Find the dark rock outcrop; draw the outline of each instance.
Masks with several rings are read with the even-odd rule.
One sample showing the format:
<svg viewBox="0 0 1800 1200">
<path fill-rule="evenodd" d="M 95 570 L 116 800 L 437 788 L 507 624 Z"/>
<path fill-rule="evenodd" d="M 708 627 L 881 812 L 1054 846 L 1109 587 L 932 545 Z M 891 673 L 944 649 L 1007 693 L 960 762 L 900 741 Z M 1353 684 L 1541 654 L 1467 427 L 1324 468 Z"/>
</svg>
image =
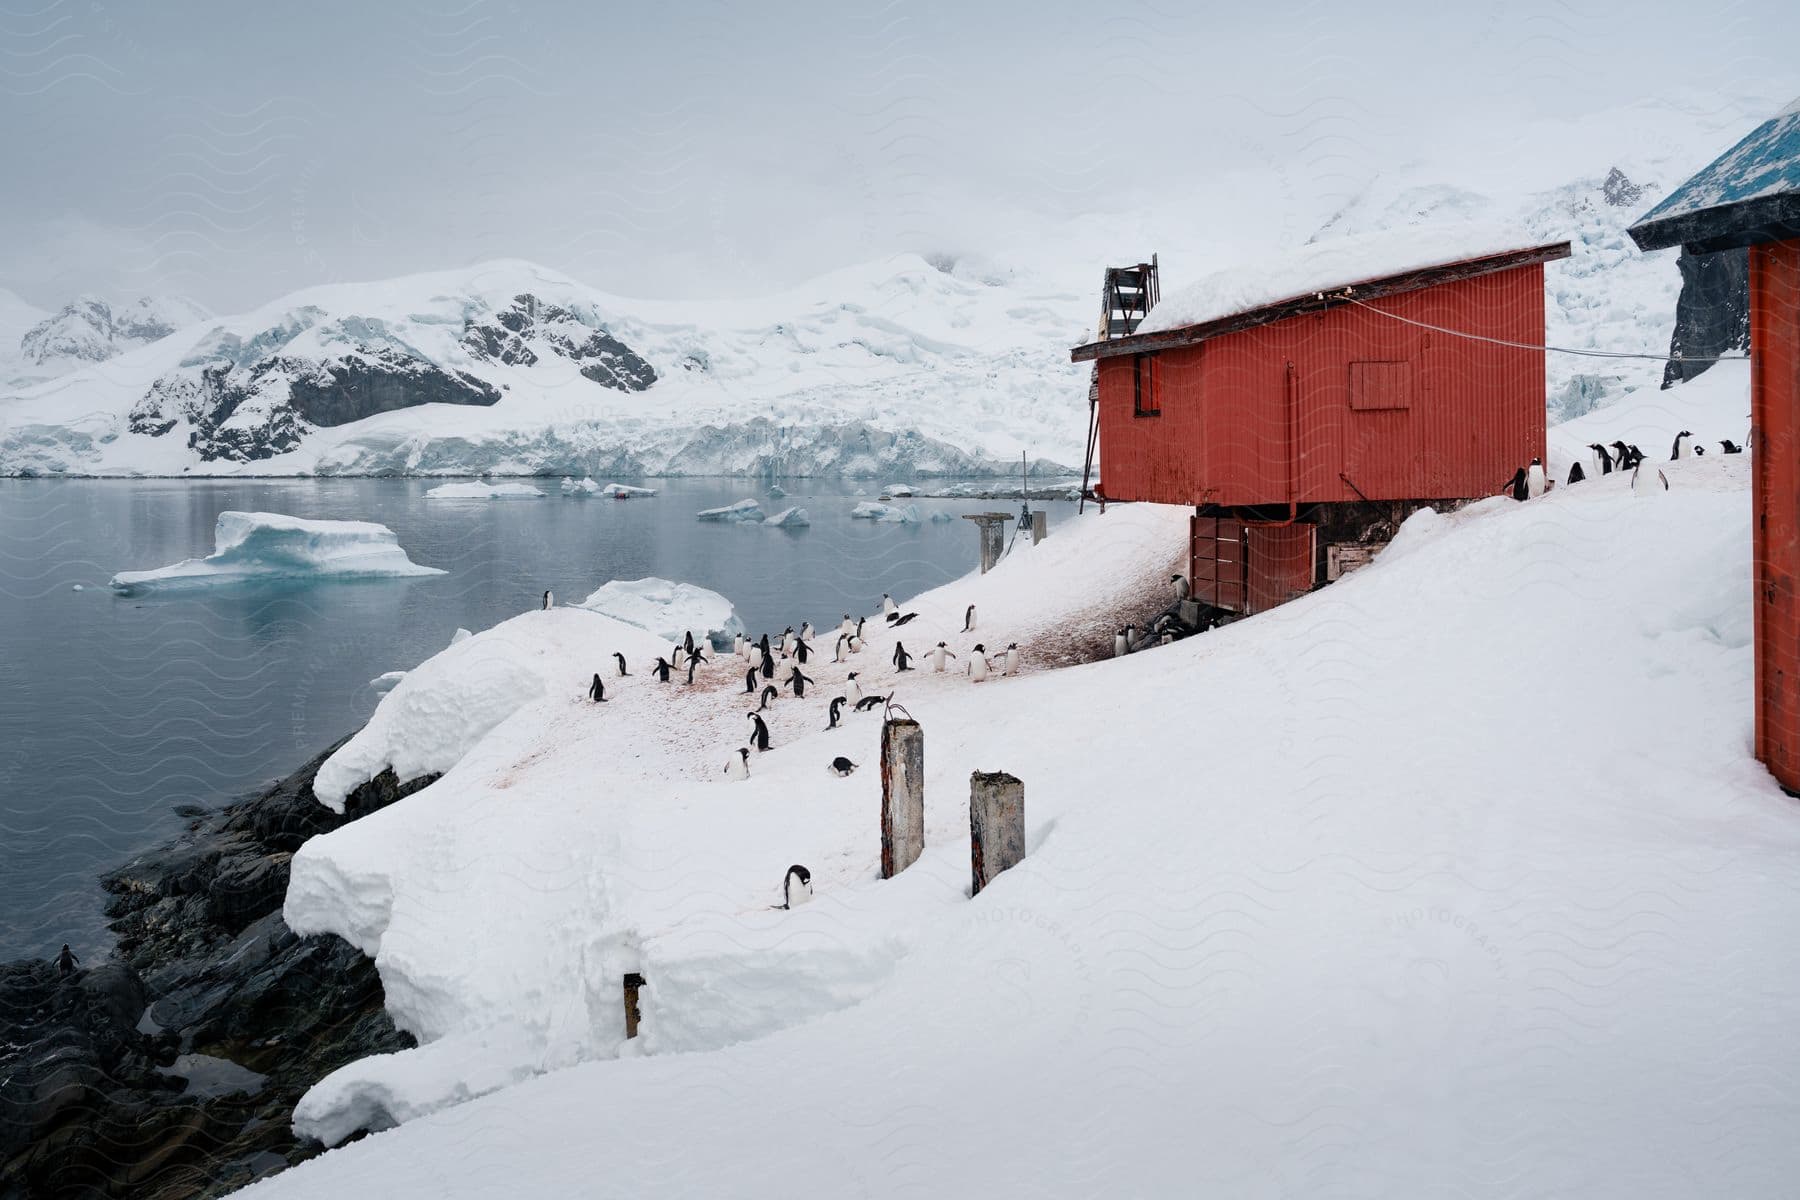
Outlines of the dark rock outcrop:
<svg viewBox="0 0 1800 1200">
<path fill-rule="evenodd" d="M 64 976 L 42 959 L 0 964 L 0 1197 L 208 1197 L 222 1194 L 319 1151 L 293 1138 L 291 1108 L 308 1086 L 351 1060 L 412 1045 L 387 1016 L 372 962 L 336 936 L 297 937 L 280 918 L 292 854 L 307 838 L 384 806 L 430 782 L 430 777 L 401 784 L 389 773 L 356 790 L 340 817 L 316 802 L 310 784 L 330 750 L 254 797 L 213 812 L 183 806 L 191 823 L 185 835 L 120 867 L 102 879 L 118 944 L 111 961 Z M 201 1087 L 200 1073 L 223 1068 L 232 1084 Z"/>
<path fill-rule="evenodd" d="M 1676 262 L 1682 279 L 1670 349 L 1671 355 L 1703 358 L 1748 352 L 1749 339 L 1748 250 L 1739 249 L 1694 256 L 1683 250 Z M 1706 371 L 1712 363 L 1671 361 L 1666 365 L 1662 387 L 1695 378 Z"/>
<path fill-rule="evenodd" d="M 643 391 L 656 381 L 657 375 L 652 365 L 605 329 L 592 328 L 564 307 L 544 303 L 532 293 L 516 295 L 512 305 L 486 321 L 466 320 L 462 345 L 477 357 L 507 365 L 533 365 L 548 355 L 575 363 L 584 377 L 611 389 L 628 392 Z"/>
</svg>

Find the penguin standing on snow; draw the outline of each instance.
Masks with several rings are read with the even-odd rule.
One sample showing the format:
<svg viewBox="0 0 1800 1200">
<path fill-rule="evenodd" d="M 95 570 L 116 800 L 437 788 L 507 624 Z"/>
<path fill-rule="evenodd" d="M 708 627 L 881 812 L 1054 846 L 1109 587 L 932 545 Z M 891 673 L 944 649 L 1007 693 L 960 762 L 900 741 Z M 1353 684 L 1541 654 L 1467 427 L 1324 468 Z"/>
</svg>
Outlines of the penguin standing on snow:
<svg viewBox="0 0 1800 1200">
<path fill-rule="evenodd" d="M 1590 443 L 1589 447 L 1591 454 L 1591 473 L 1597 476 L 1611 473 L 1613 469 L 1613 460 L 1605 446 L 1599 443 Z"/>
<path fill-rule="evenodd" d="M 798 663 L 805 664 L 809 655 L 813 652 L 804 637 L 796 637 L 794 645 L 794 657 Z"/>
<path fill-rule="evenodd" d="M 766 710 L 771 702 L 779 697 L 779 690 L 773 685 L 767 685 L 761 691 L 758 712 Z"/>
<path fill-rule="evenodd" d="M 732 653 L 736 656 L 742 656 L 745 639 L 742 633 L 734 634 Z"/>
<path fill-rule="evenodd" d="M 1578 462 L 1572 462 L 1568 478 L 1568 483 L 1572 485 L 1573 483 L 1584 481 L 1586 477 L 1582 464 Z"/>
<path fill-rule="evenodd" d="M 1634 469 L 1631 480 L 1631 486 L 1634 491 L 1652 491 L 1656 489 L 1656 485 L 1644 471 L 1645 461 L 1641 460 Z M 1660 484 L 1662 490 L 1668 490 L 1669 484 L 1665 473 L 1658 468 L 1655 472 L 1656 479 Z"/>
<path fill-rule="evenodd" d="M 890 617 L 899 610 L 897 604 L 889 594 L 883 593 L 881 601 L 881 611 L 884 617 Z"/>
<path fill-rule="evenodd" d="M 1133 627 L 1129 624 L 1120 628 L 1115 635 L 1114 646 L 1114 657 L 1121 657 L 1127 655 L 1132 650 L 1132 633 Z"/>
<path fill-rule="evenodd" d="M 847 661 L 846 645 L 848 640 L 848 635 L 840 633 L 836 641 L 833 659 L 834 663 L 842 663 Z"/>
<path fill-rule="evenodd" d="M 858 672 L 849 672 L 845 683 L 846 695 L 853 706 L 859 704 L 864 696 L 858 679 Z"/>
<path fill-rule="evenodd" d="M 1620 440 L 1616 440 L 1610 444 L 1614 451 L 1614 457 L 1615 469 L 1622 470 L 1630 469 L 1633 465 L 1628 447 Z"/>
<path fill-rule="evenodd" d="M 653 669 L 653 673 L 661 682 L 669 683 L 672 665 L 665 659 L 659 656 L 656 660 Z"/>
<path fill-rule="evenodd" d="M 753 725 L 752 746 L 761 753 L 770 749 L 770 744 L 768 727 L 758 713 L 753 711 L 747 714 Z"/>
<path fill-rule="evenodd" d="M 956 657 L 953 652 L 948 651 L 946 643 L 941 640 L 930 652 L 929 656 L 935 673 L 943 673 L 946 668 L 946 660 Z"/>
<path fill-rule="evenodd" d="M 618 675 L 622 677 L 629 676 L 626 661 L 622 653 L 618 652 L 614 652 L 613 656 L 616 662 L 617 670 Z"/>
<path fill-rule="evenodd" d="M 917 612 L 910 612 L 894 617 L 891 622 L 892 626 L 896 628 L 903 626 L 913 620 L 918 616 Z"/>
<path fill-rule="evenodd" d="M 588 693 L 588 700 L 595 702 L 604 702 L 606 699 L 604 686 L 600 675 L 595 672 Z"/>
<path fill-rule="evenodd" d="M 1177 602 L 1189 599 L 1191 589 L 1188 578 L 1183 574 L 1177 573 L 1171 576 L 1171 583 L 1174 588 L 1175 595 Z"/>
<path fill-rule="evenodd" d="M 803 699 L 805 692 L 805 686 L 815 681 L 805 675 L 796 667 L 792 672 L 789 680 L 793 687 L 795 696 Z"/>
<path fill-rule="evenodd" d="M 972 650 L 967 666 L 970 677 L 973 682 L 981 682 L 988 678 L 990 671 L 990 665 L 985 653 L 985 646 L 978 643 Z"/>
<path fill-rule="evenodd" d="M 974 630 L 976 617 L 976 605 L 970 604 L 967 608 L 965 616 L 965 626 L 962 632 L 966 633 Z"/>
<path fill-rule="evenodd" d="M 852 636 L 852 650 L 857 649 L 857 644 L 864 641 L 864 626 L 867 618 L 857 618 Z"/>
<path fill-rule="evenodd" d="M 1741 453 L 1741 447 L 1730 439 L 1722 439 L 1720 443 L 1723 453 L 1728 454 L 1736 454 Z"/>
<path fill-rule="evenodd" d="M 845 613 L 839 628 L 839 636 L 847 638 L 854 632 L 855 626 L 849 614 Z"/>
<path fill-rule="evenodd" d="M 810 900 L 812 896 L 811 874 L 805 866 L 797 864 L 790 866 L 783 882 L 783 903 L 779 907 L 784 910 L 790 910 Z"/>
<path fill-rule="evenodd" d="M 828 770 L 837 777 L 842 778 L 848 776 L 857 769 L 857 765 L 846 757 L 837 755 L 828 766 Z"/>
<path fill-rule="evenodd" d="M 1528 498 L 1527 470 L 1523 467 L 1519 467 L 1507 485 L 1514 500 L 1522 502 Z"/>
<path fill-rule="evenodd" d="M 683 646 L 684 653 L 691 655 L 695 652 L 695 644 L 694 637 L 691 630 L 685 631 Z"/>
<path fill-rule="evenodd" d="M 809 641 L 813 639 L 815 635 L 814 628 L 810 621 L 803 621 L 799 636 L 802 641 Z"/>
<path fill-rule="evenodd" d="M 909 664 L 912 656 L 905 651 L 903 644 L 897 641 L 895 645 L 892 661 L 899 672 L 904 672 L 912 669 Z"/>
<path fill-rule="evenodd" d="M 724 768 L 724 772 L 729 778 L 742 780 L 749 778 L 749 748 L 740 748 L 734 756 L 730 758 Z"/>
<path fill-rule="evenodd" d="M 696 652 L 688 657 L 687 666 L 687 675 L 686 682 L 690 687 L 694 682 L 694 677 L 697 666 L 700 662 L 707 661 L 704 656 Z"/>
<path fill-rule="evenodd" d="M 841 717 L 841 710 L 846 701 L 846 697 L 838 696 L 831 701 L 829 707 L 829 720 L 827 731 L 838 727 Z"/>
<path fill-rule="evenodd" d="M 1691 431 L 1683 430 L 1676 435 L 1673 443 L 1670 457 L 1670 461 L 1676 461 L 1690 456 L 1690 448 L 1685 444 L 1687 439 L 1692 437 Z"/>
<path fill-rule="evenodd" d="M 1022 655 L 1016 643 L 1010 643 L 1007 648 L 1005 659 L 1005 675 L 1014 676 L 1018 674 L 1022 660 Z"/>
<path fill-rule="evenodd" d="M 746 670 L 745 681 L 746 685 L 745 690 L 746 694 L 756 694 L 760 672 L 754 665 Z"/>
<path fill-rule="evenodd" d="M 547 590 L 543 593 L 541 607 L 544 611 L 552 608 L 554 604 L 553 591 Z"/>
<path fill-rule="evenodd" d="M 775 671 L 775 662 L 766 644 L 762 649 L 761 654 L 760 670 L 765 679 L 773 678 Z"/>
<path fill-rule="evenodd" d="M 1545 493 L 1547 486 L 1547 479 L 1544 467 L 1540 458 L 1534 456 L 1527 470 L 1527 496 L 1534 499 L 1540 497 Z"/>
</svg>

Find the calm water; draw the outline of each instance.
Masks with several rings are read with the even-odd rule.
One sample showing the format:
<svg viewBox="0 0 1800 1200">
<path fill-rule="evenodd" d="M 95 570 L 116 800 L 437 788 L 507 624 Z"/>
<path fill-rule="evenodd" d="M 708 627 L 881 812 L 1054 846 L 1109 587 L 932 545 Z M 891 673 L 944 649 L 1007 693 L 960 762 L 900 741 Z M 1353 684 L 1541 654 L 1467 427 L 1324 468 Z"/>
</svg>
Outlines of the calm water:
<svg viewBox="0 0 1800 1200">
<path fill-rule="evenodd" d="M 528 501 L 429 501 L 423 494 L 439 480 L 129 481 L 0 480 L 0 958 L 50 952 L 66 940 L 88 955 L 106 948 L 96 875 L 180 828 L 174 804 L 219 805 L 291 769 L 366 719 L 379 698 L 367 682 L 384 671 L 409 668 L 447 645 L 457 626 L 478 630 L 532 607 L 547 586 L 563 601 L 578 600 L 607 579 L 656 575 L 710 587 L 732 598 L 748 628 L 760 630 L 872 611 L 884 590 L 902 597 L 961 575 L 976 565 L 976 531 L 964 520 L 906 526 L 850 520 L 856 483 L 793 481 L 787 500 L 768 500 L 759 484 L 724 480 L 649 481 L 661 494 L 643 501 L 571 500 L 555 495 Z M 305 517 L 374 520 L 390 526 L 413 559 L 450 573 L 423 579 L 227 589 L 124 598 L 105 587 L 114 571 L 154 567 L 210 552 L 215 516 L 228 509 L 271 511 Z M 697 522 L 693 513 L 749 496 L 770 510 L 796 503 L 809 509 L 812 527 L 793 531 Z M 920 500 L 921 509 L 957 513 L 1016 508 L 1017 502 Z M 1033 502 L 1060 521 L 1074 505 Z"/>
</svg>

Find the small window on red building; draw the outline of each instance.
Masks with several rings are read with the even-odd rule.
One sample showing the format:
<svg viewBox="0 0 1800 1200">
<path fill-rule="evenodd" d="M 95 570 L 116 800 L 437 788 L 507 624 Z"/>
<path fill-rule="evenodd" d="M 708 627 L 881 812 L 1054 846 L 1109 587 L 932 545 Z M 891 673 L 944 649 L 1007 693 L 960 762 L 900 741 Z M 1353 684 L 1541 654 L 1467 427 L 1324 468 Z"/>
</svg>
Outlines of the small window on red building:
<svg viewBox="0 0 1800 1200">
<path fill-rule="evenodd" d="M 1133 355 L 1133 379 L 1134 417 L 1160 416 L 1160 406 L 1156 388 L 1154 355 Z"/>
<path fill-rule="evenodd" d="M 1412 385 L 1412 365 L 1409 360 L 1394 361 L 1354 361 L 1349 364 L 1350 406 L 1352 410 L 1402 410 L 1410 408 Z"/>
</svg>

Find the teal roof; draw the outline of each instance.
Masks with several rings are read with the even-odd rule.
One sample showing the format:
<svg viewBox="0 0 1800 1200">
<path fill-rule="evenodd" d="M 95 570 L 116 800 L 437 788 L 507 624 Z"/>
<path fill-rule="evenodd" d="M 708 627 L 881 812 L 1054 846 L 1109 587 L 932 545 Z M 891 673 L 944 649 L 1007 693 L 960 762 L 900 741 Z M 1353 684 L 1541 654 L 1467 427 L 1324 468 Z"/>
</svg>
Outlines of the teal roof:
<svg viewBox="0 0 1800 1200">
<path fill-rule="evenodd" d="M 1714 250 L 1800 236 L 1800 100 L 1768 120 L 1647 212 L 1630 230 L 1635 241 L 1645 250 L 1683 243 L 1696 250 Z"/>
</svg>

